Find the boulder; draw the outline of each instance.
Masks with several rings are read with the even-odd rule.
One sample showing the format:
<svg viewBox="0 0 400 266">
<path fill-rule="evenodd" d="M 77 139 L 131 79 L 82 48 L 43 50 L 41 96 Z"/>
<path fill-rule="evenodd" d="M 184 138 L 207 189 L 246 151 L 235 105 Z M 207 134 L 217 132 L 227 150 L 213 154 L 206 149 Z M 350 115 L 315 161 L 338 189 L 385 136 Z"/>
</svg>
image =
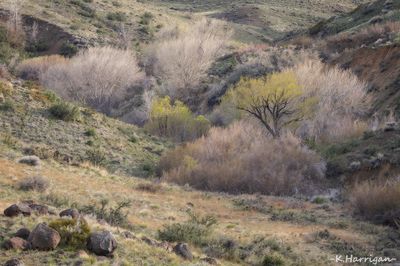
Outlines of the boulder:
<svg viewBox="0 0 400 266">
<path fill-rule="evenodd" d="M 59 214 L 60 217 L 70 217 L 74 219 L 77 219 L 79 216 L 80 215 L 78 210 L 76 209 L 68 209 L 61 211 Z"/>
<path fill-rule="evenodd" d="M 29 205 L 29 206 L 36 214 L 41 215 L 47 215 L 49 214 L 49 210 L 48 206 L 39 204 L 32 203 L 32 204 Z"/>
<path fill-rule="evenodd" d="M 41 161 L 40 162 L 40 158 L 36 156 L 25 156 L 21 158 L 17 161 L 20 162 L 18 163 L 25 164 L 33 166 L 39 166 Z"/>
<path fill-rule="evenodd" d="M 102 256 L 107 256 L 112 255 L 112 254 L 117 247 L 117 242 L 111 232 L 107 231 L 102 231 L 104 232 L 95 232 L 90 235 L 87 242 L 87 249 L 91 251 L 97 255 Z"/>
<path fill-rule="evenodd" d="M 30 234 L 28 240 L 30 242 L 31 246 L 34 249 L 45 250 L 51 250 L 57 247 L 61 239 L 60 235 L 57 231 L 52 228 L 51 228 L 45 223 L 39 223 L 33 230 Z"/>
<path fill-rule="evenodd" d="M 16 237 L 18 237 L 26 240 L 28 239 L 30 234 L 30 230 L 26 228 L 21 228 L 13 235 Z"/>
<path fill-rule="evenodd" d="M 3 265 L 6 266 L 23 266 L 26 264 L 22 263 L 24 262 L 16 258 L 13 258 L 13 259 L 6 261 L 7 262 Z"/>
<path fill-rule="evenodd" d="M 178 243 L 173 249 L 174 252 L 178 255 L 182 257 L 187 260 L 192 260 L 193 258 L 193 256 L 189 248 L 188 244 L 184 243 Z"/>
<path fill-rule="evenodd" d="M 13 237 L 10 239 L 6 240 L 3 244 L 3 248 L 9 250 L 13 249 L 16 250 L 25 250 L 29 249 L 30 245 L 28 241 L 19 237 Z"/>
<path fill-rule="evenodd" d="M 13 204 L 4 210 L 4 215 L 8 217 L 15 217 L 21 214 L 22 214 L 25 216 L 30 216 L 32 211 L 30 207 L 28 205 L 22 204 Z"/>
</svg>

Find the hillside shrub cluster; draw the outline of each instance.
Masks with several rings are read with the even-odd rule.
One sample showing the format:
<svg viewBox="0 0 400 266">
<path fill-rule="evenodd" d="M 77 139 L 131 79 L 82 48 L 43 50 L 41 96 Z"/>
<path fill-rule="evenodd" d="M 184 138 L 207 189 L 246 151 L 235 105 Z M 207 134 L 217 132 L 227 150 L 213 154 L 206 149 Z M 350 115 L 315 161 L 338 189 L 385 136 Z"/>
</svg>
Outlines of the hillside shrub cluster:
<svg viewBox="0 0 400 266">
<path fill-rule="evenodd" d="M 257 193 L 279 195 L 311 194 L 319 190 L 324 182 L 325 164 L 317 154 L 301 144 L 300 140 L 294 136 L 289 134 L 275 140 L 265 137 L 265 132 L 255 126 L 242 122 L 237 122 L 225 129 L 219 128 L 212 128 L 207 136 L 168 152 L 162 157 L 159 166 L 165 180 L 183 185 L 188 184 L 198 189 L 216 191 L 223 191 L 233 193 Z"/>
<path fill-rule="evenodd" d="M 177 142 L 187 141 L 196 139 L 206 134 L 210 127 L 210 122 L 203 116 L 196 116 L 190 111 L 188 107 L 181 102 L 177 100 L 173 103 L 167 95 L 166 97 L 154 100 L 151 108 L 149 120 L 145 126 L 146 130 L 153 134 L 160 136 L 169 138 Z"/>
</svg>

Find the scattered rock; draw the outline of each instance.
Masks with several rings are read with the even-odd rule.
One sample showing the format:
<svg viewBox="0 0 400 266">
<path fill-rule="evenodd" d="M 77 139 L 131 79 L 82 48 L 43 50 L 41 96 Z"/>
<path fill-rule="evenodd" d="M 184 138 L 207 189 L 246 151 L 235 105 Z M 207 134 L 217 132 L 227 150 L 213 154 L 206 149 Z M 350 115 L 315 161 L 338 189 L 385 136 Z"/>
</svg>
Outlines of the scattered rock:
<svg viewBox="0 0 400 266">
<path fill-rule="evenodd" d="M 210 257 L 203 257 L 205 258 L 200 258 L 200 261 L 204 262 L 211 265 L 218 265 L 218 261 L 214 258 Z"/>
<path fill-rule="evenodd" d="M 33 249 L 45 250 L 49 250 L 53 249 L 57 247 L 61 239 L 60 234 L 55 230 L 51 228 L 45 223 L 39 223 L 35 228 L 30 234 L 28 240 L 30 243 Z"/>
<path fill-rule="evenodd" d="M 76 257 L 80 258 L 81 259 L 88 259 L 89 257 L 89 256 L 86 251 L 82 250 L 79 250 L 76 255 Z"/>
<path fill-rule="evenodd" d="M 28 205 L 22 204 L 13 204 L 4 210 L 4 215 L 8 217 L 15 217 L 21 214 L 22 214 L 25 216 L 30 216 L 32 211 L 30 207 Z"/>
<path fill-rule="evenodd" d="M 3 244 L 3 248 L 9 250 L 13 249 L 16 250 L 26 250 L 30 248 L 30 244 L 25 239 L 18 237 L 13 237 L 10 239 L 6 240 Z"/>
<path fill-rule="evenodd" d="M 145 236 L 144 236 L 140 239 L 143 241 L 147 244 L 151 246 L 157 246 L 160 244 L 155 240 L 151 239 Z"/>
<path fill-rule="evenodd" d="M 122 236 L 125 238 L 130 239 L 134 239 L 136 238 L 132 232 L 128 231 L 124 231 L 123 233 L 122 231 Z"/>
<path fill-rule="evenodd" d="M 34 166 L 39 166 L 41 161 L 40 162 L 40 158 L 36 156 L 25 156 L 21 158 L 17 161 L 20 163 L 29 165 Z"/>
<path fill-rule="evenodd" d="M 22 263 L 24 262 L 16 258 L 14 258 L 12 259 L 7 261 L 4 265 L 5 266 L 23 266 L 26 264 Z"/>
<path fill-rule="evenodd" d="M 60 212 L 59 215 L 61 217 L 66 217 L 66 216 L 70 217 L 74 219 L 77 219 L 79 216 L 80 215 L 78 210 L 76 209 L 70 208 L 72 209 L 67 209 Z"/>
<path fill-rule="evenodd" d="M 111 232 L 107 231 L 102 231 L 104 232 L 96 232 L 91 234 L 88 239 L 87 246 L 88 249 L 97 255 L 103 256 L 107 256 L 112 255 L 112 254 L 117 247 L 117 243 L 115 238 L 114 237 Z"/>
<path fill-rule="evenodd" d="M 173 249 L 174 252 L 178 255 L 184 258 L 184 259 L 191 260 L 193 259 L 193 256 L 189 248 L 188 244 L 184 243 L 178 243 Z"/>
<path fill-rule="evenodd" d="M 39 215 L 48 215 L 49 211 L 48 207 L 45 205 L 38 204 L 32 203 L 33 204 L 29 204 L 29 206 L 33 211 Z"/>
<path fill-rule="evenodd" d="M 381 38 L 377 39 L 374 43 L 375 45 L 379 45 L 383 43 L 384 40 Z"/>
<path fill-rule="evenodd" d="M 26 228 L 20 228 L 15 234 L 15 236 L 26 240 L 28 239 L 30 234 L 30 230 Z"/>
<path fill-rule="evenodd" d="M 351 171 L 356 171 L 360 170 L 361 166 L 361 162 L 359 161 L 354 161 L 350 163 L 349 168 Z"/>
</svg>

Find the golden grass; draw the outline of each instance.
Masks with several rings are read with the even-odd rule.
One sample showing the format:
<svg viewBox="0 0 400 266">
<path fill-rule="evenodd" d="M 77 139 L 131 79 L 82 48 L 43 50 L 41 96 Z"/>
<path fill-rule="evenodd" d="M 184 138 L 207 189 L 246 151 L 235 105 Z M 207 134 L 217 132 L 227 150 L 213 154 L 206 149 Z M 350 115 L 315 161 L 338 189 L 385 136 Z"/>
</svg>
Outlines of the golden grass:
<svg viewBox="0 0 400 266">
<path fill-rule="evenodd" d="M 155 237 L 156 230 L 161 228 L 163 224 L 186 221 L 187 217 L 186 210 L 190 207 L 198 213 L 215 215 L 218 221 L 215 233 L 227 235 L 241 241 L 250 241 L 256 236 L 276 237 L 289 245 L 296 251 L 301 252 L 311 250 L 309 255 L 312 259 L 330 255 L 328 251 L 324 250 L 316 243 L 306 243 L 305 235 L 322 230 L 327 226 L 317 224 L 313 225 L 300 225 L 287 222 L 269 221 L 268 216 L 255 211 L 239 210 L 232 205 L 232 196 L 188 190 L 173 186 L 161 184 L 162 190 L 156 193 L 137 189 L 138 185 L 147 182 L 134 178 L 111 176 L 104 170 L 92 167 L 88 164 L 81 168 L 68 166 L 62 166 L 55 163 L 44 163 L 41 169 L 32 168 L 4 158 L 0 158 L 0 209 L 4 209 L 11 204 L 22 200 L 31 199 L 39 201 L 43 194 L 36 192 L 21 192 L 16 190 L 18 182 L 27 176 L 35 173 L 39 173 L 50 181 L 50 187 L 46 193 L 64 196 L 80 204 L 89 204 L 95 202 L 104 197 L 114 202 L 124 199 L 130 199 L 133 203 L 129 210 L 129 221 L 133 224 L 142 228 L 137 234 Z M 119 236 L 118 239 L 121 243 L 117 253 L 117 258 L 131 260 L 136 256 L 140 257 L 143 261 L 152 261 L 161 265 L 167 260 L 171 260 L 171 266 L 180 259 L 160 249 L 149 246 L 138 240 L 124 240 Z M 328 229 L 336 235 L 341 236 L 347 240 L 359 243 L 368 243 L 368 239 L 356 232 L 339 229 Z M 281 198 L 265 197 L 271 205 L 282 208 L 288 208 L 293 204 Z M 36 258 L 40 254 L 32 253 L 23 254 L 24 258 Z M 313 208 L 312 203 L 306 203 L 301 206 L 307 209 Z M 92 227 L 102 227 L 93 220 L 90 220 Z M 118 233 L 121 229 L 107 227 Z M 221 261 L 223 265 L 234 265 L 227 262 Z M 30 221 L 31 226 L 37 221 Z M 245 196 L 251 198 L 257 198 L 253 196 Z M 200 250 L 194 249 L 199 254 Z M 14 225 L 13 230 L 18 229 Z"/>
</svg>

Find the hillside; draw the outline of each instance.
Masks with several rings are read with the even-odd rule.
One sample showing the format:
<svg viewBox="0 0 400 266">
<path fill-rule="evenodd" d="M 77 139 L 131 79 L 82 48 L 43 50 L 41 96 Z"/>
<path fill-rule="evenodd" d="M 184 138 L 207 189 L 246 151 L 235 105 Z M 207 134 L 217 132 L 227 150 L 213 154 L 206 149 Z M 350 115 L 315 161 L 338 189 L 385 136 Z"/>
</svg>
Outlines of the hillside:
<svg viewBox="0 0 400 266">
<path fill-rule="evenodd" d="M 188 221 L 188 210 L 203 216 L 212 214 L 218 222 L 212 228 L 212 234 L 199 245 L 191 244 L 190 248 L 196 258 L 191 263 L 214 262 L 208 256 L 216 257 L 220 265 L 257 265 L 264 255 L 284 258 L 285 265 L 333 265 L 330 259 L 338 252 L 352 252 L 356 254 L 394 254 L 397 244 L 388 237 L 396 233 L 392 229 L 375 225 L 352 218 L 348 209 L 340 203 L 335 203 L 323 198 L 312 202 L 302 199 L 251 195 L 231 196 L 225 194 L 194 191 L 189 188 L 154 183 L 133 177 L 119 176 L 115 173 L 127 173 L 141 163 L 136 160 L 143 157 L 154 158 L 154 149 L 162 146 L 133 127 L 84 109 L 80 120 L 73 122 L 56 121 L 45 112 L 43 101 L 47 100 L 40 90 L 14 82 L 9 94 L 5 94 L 1 110 L 2 131 L 0 154 L 0 210 L 14 203 L 30 201 L 48 206 L 50 213 L 57 213 L 63 209 L 73 207 L 82 212 L 92 228 L 111 230 L 117 238 L 118 247 L 113 258 L 97 257 L 92 254 L 86 255 L 82 250 L 76 258 L 77 250 L 66 247 L 60 247 L 53 251 L 23 252 L 0 250 L 0 264 L 15 256 L 24 261 L 26 265 L 70 265 L 79 261 L 85 265 L 97 262 L 108 265 L 113 261 L 125 265 L 190 265 L 171 251 L 173 243 L 162 243 L 157 241 L 157 230 L 162 230 L 163 226 Z M 14 218 L 0 217 L 0 241 L 6 241 L 20 227 L 31 229 L 41 221 L 51 222 L 57 218 L 53 215 L 34 214 L 29 217 Z M 121 210 L 128 213 L 127 219 L 117 226 L 108 225 L 103 219 L 96 220 L 95 212 L 104 198 L 108 202 L 106 206 L 114 207 L 120 202 L 130 201 L 131 205 Z M 93 162 L 77 159 L 84 154 L 86 143 L 95 138 L 106 152 L 106 161 L 113 160 L 110 164 L 93 166 Z M 19 188 L 20 181 L 32 176 L 41 176 L 50 182 L 46 191 L 24 191 Z M 42 158 L 40 166 L 29 166 L 17 162 L 28 149 Z M 85 136 L 85 130 L 95 125 L 96 137 Z M 4 105 L 16 107 L 14 112 L 6 111 Z M 40 156 L 57 150 L 57 156 Z M 134 133 L 137 141 L 133 142 L 128 140 Z M 119 162 L 113 156 L 118 148 Z M 59 160 L 71 156 L 71 161 Z M 104 167 L 114 170 L 114 174 L 108 171 Z"/>
<path fill-rule="evenodd" d="M 39 18 L 56 25 L 68 32 L 81 37 L 91 43 L 116 43 L 126 33 L 132 41 L 132 45 L 139 45 L 151 39 L 155 33 L 162 27 L 176 23 L 185 25 L 192 15 L 207 16 L 228 21 L 233 25 L 236 31 L 236 39 L 242 42 L 257 42 L 272 41 L 283 37 L 290 32 L 306 29 L 318 22 L 334 15 L 342 14 L 355 8 L 360 1 L 343 0 L 334 2 L 328 1 L 257 1 L 207 1 L 159 1 L 155 0 L 147 1 L 88 1 L 79 0 L 73 1 L 60 1 L 56 2 L 47 0 L 32 1 L 28 0 L 24 6 L 23 13 Z M 2 2 L 0 7 L 6 8 L 6 2 Z"/>
</svg>

